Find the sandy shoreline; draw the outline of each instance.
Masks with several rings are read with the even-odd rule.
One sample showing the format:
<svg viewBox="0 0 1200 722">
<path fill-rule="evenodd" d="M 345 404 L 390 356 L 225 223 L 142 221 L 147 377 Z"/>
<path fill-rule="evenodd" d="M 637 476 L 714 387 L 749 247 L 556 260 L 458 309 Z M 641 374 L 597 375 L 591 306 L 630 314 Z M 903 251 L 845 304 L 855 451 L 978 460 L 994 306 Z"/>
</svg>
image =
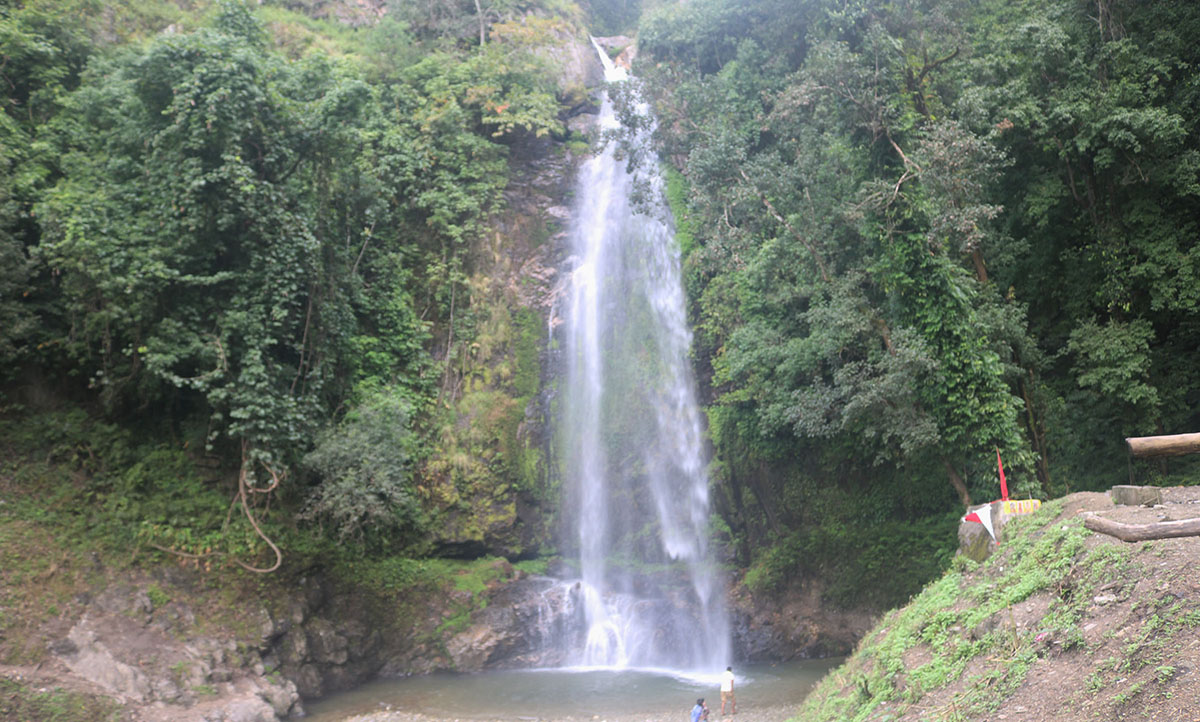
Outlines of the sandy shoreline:
<svg viewBox="0 0 1200 722">
<path fill-rule="evenodd" d="M 654 712 L 646 713 L 627 713 L 606 715 L 554 717 L 516 716 L 489 718 L 449 718 L 429 716 L 417 713 L 394 711 L 383 711 L 346 717 L 343 722 L 689 722 L 690 706 L 675 713 Z M 738 714 L 721 716 L 719 710 L 710 710 L 710 722 L 784 722 L 797 714 L 800 705 L 762 707 L 739 707 Z"/>
</svg>

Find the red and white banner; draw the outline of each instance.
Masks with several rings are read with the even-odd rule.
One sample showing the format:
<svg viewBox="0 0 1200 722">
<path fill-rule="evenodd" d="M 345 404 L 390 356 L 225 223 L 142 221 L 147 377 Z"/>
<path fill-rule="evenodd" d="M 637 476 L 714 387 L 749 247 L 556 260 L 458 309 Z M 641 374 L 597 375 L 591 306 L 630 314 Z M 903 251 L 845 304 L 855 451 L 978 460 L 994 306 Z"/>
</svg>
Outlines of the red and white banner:
<svg viewBox="0 0 1200 722">
<path fill-rule="evenodd" d="M 991 511 L 992 508 L 990 504 L 984 506 L 977 510 L 969 513 L 961 519 L 965 522 L 977 522 L 982 524 L 987 530 L 995 542 L 996 536 L 993 526 Z"/>
</svg>

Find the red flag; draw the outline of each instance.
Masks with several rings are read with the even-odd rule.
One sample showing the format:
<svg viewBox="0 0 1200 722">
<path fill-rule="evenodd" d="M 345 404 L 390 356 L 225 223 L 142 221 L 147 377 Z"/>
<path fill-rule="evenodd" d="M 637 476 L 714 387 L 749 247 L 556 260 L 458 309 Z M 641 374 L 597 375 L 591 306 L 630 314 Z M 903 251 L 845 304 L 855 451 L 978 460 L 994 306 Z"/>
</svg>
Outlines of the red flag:
<svg viewBox="0 0 1200 722">
<path fill-rule="evenodd" d="M 1002 496 L 1002 500 L 1007 500 L 1009 499 L 1007 484 L 998 447 L 996 451 L 997 455 L 997 459 L 1000 483 Z"/>
</svg>

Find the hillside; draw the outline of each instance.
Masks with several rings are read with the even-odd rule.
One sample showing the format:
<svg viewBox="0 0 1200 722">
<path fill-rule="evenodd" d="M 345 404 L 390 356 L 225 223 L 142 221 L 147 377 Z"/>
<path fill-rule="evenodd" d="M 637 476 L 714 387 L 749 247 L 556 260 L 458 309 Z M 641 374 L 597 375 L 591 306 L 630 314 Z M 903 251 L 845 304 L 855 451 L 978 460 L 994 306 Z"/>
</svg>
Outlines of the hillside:
<svg viewBox="0 0 1200 722">
<path fill-rule="evenodd" d="M 1113 506 L 1106 494 L 1083 491 L 1046 504 L 1040 512 L 1007 526 L 999 551 L 979 566 L 959 558 L 951 570 L 904 606 L 886 615 L 841 668 L 829 675 L 807 700 L 798 718 L 807 722 L 834 720 L 1193 720 L 1200 683 L 1200 584 L 1194 568 L 1200 555 L 1200 538 L 1185 538 L 1128 544 L 1084 529 L 1082 513 L 1092 511 L 1127 524 L 1200 517 L 1200 487 L 1177 487 L 1165 490 L 1163 505 L 1153 508 Z"/>
</svg>

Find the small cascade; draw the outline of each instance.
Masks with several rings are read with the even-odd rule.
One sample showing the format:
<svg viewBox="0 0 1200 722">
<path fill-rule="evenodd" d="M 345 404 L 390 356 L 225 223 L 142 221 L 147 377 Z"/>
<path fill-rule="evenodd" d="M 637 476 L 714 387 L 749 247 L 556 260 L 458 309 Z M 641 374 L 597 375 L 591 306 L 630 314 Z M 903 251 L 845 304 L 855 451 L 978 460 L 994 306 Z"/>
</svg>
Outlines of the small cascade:
<svg viewBox="0 0 1200 722">
<path fill-rule="evenodd" d="M 571 530 L 563 546 L 577 550 L 580 578 L 569 582 L 560 613 L 564 628 L 555 636 L 565 664 L 593 667 L 661 667 L 696 671 L 721 669 L 729 660 L 730 636 L 723 598 L 723 581 L 709 553 L 707 539 L 709 507 L 702 424 L 688 358 L 691 335 L 687 326 L 679 254 L 658 168 L 649 163 L 628 164 L 628 157 L 654 158 L 650 143 L 654 123 L 633 79 L 594 41 L 610 84 L 620 83 L 633 99 L 640 121 L 625 136 L 626 147 L 612 140 L 580 169 L 571 232 L 572 267 L 558 335 L 565 359 L 558 436 L 562 447 L 565 525 Z M 611 99 L 604 97 L 599 118 L 601 131 L 621 129 Z"/>
</svg>

